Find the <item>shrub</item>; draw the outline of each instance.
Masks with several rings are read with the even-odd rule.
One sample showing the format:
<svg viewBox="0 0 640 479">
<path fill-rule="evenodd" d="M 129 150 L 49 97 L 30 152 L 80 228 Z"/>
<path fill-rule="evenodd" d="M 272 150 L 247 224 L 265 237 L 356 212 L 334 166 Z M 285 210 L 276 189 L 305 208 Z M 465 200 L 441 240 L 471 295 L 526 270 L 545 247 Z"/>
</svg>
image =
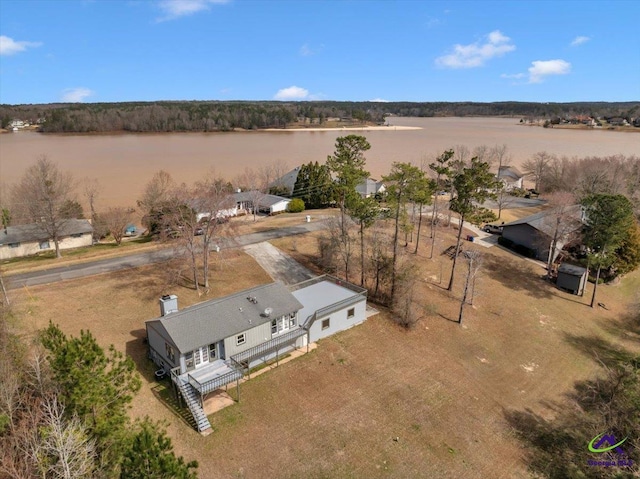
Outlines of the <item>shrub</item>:
<svg viewBox="0 0 640 479">
<path fill-rule="evenodd" d="M 305 205 L 303 200 L 299 198 L 295 198 L 291 200 L 291 201 L 288 205 L 288 211 L 291 213 L 297 213 L 301 212 L 305 210 Z"/>
</svg>

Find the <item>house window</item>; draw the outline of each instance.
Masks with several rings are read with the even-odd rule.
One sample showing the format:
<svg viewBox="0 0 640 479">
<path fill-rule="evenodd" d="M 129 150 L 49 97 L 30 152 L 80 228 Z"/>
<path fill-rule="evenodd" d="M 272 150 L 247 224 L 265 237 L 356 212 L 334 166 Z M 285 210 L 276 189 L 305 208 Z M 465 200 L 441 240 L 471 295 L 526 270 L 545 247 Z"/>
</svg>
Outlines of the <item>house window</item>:
<svg viewBox="0 0 640 479">
<path fill-rule="evenodd" d="M 244 333 L 243 333 L 236 336 L 236 345 L 241 345 L 245 343 L 246 342 L 246 338 Z"/>
<path fill-rule="evenodd" d="M 20 247 L 21 243 L 17 242 L 18 243 L 10 243 L 8 244 L 9 248 L 16 248 Z"/>
<path fill-rule="evenodd" d="M 271 323 L 271 333 L 273 334 L 277 334 L 278 330 L 277 325 L 278 322 L 277 319 L 273 319 Z"/>
<path fill-rule="evenodd" d="M 330 326 L 330 318 L 327 318 L 323 320 L 321 324 L 323 324 L 322 325 L 321 329 L 324 330 L 328 329 Z"/>
<path fill-rule="evenodd" d="M 50 243 L 47 239 L 47 241 L 43 241 L 39 243 L 39 249 L 43 250 L 46 249 L 50 249 Z"/>
<path fill-rule="evenodd" d="M 173 363 L 175 363 L 175 352 L 173 348 L 169 343 L 165 343 L 166 353 L 166 357 Z"/>
<path fill-rule="evenodd" d="M 216 359 L 217 357 L 217 348 L 215 343 L 209 345 L 209 353 L 210 359 Z"/>
<path fill-rule="evenodd" d="M 354 317 L 355 315 L 355 308 L 349 308 L 347 312 L 347 318 L 349 319 Z"/>
<path fill-rule="evenodd" d="M 296 313 L 291 313 L 289 316 L 289 327 L 292 328 L 296 326 L 297 322 L 297 317 Z"/>
<path fill-rule="evenodd" d="M 80 238 L 84 235 L 81 233 L 75 233 L 70 235 L 73 238 Z"/>
<path fill-rule="evenodd" d="M 195 365 L 194 362 L 193 356 L 193 352 L 189 352 L 185 354 L 185 363 L 187 370 L 189 370 L 193 369 Z"/>
</svg>

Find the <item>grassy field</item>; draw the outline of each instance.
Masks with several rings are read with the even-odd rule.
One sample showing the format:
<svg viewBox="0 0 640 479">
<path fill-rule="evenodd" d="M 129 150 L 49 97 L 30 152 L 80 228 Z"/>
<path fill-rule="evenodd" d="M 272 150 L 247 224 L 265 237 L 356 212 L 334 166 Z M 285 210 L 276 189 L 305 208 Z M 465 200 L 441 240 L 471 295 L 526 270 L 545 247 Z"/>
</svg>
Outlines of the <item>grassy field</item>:
<svg viewBox="0 0 640 479">
<path fill-rule="evenodd" d="M 588 308 L 590 288 L 584 298 L 563 293 L 541 279 L 544 268 L 498 247 L 485 249 L 484 271 L 477 283 L 473 307 L 468 305 L 462 326 L 455 323 L 463 279 L 461 265 L 453 294 L 444 290 L 452 261 L 438 254 L 433 261 L 426 260 L 428 233 L 416 261 L 421 270 L 415 292 L 423 311 L 423 319 L 410 332 L 394 325 L 385 309 L 362 325 L 321 341 L 315 351 L 241 385 L 242 401 L 210 417 L 215 432 L 204 439 L 191 428 L 168 400 L 167 382 L 157 383 L 143 343 L 144 321 L 159 315 L 157 299 L 163 293 L 177 293 L 181 307 L 202 300 L 192 290 L 171 286 L 165 268 L 157 266 L 15 291 L 16 312 L 25 335 L 31 335 L 51 319 L 72 335 L 89 328 L 104 347 L 111 344 L 133 357 L 143 378 L 143 387 L 133 403 L 132 414 L 167 420 L 177 453 L 199 461 L 201 478 L 420 478 L 519 478 L 528 477 L 522 448 L 505 421 L 505 411 L 529 409 L 551 418 L 554 412 L 550 404 L 563 398 L 575 381 L 597 375 L 600 366 L 594 357 L 598 340 L 638 350 L 638 340 L 619 329 L 619 321 L 640 289 L 640 272 L 625 277 L 618 285 L 599 287 L 599 299 L 609 310 Z M 215 267 L 210 297 L 220 296 L 270 280 L 249 256 L 234 251 Z M 311 267 L 317 251 L 316 233 L 302 237 L 277 239 L 274 244 Z M 454 229 L 440 230 L 436 251 L 441 251 L 454 242 Z M 464 247 L 481 247 L 465 242 Z"/>
</svg>

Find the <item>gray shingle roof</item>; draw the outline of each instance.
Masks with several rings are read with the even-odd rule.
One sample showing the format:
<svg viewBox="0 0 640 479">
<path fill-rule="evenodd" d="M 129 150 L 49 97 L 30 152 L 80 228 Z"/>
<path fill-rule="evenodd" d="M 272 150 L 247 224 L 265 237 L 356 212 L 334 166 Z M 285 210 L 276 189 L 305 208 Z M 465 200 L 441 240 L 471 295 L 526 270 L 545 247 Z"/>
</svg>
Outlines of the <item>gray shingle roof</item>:
<svg viewBox="0 0 640 479">
<path fill-rule="evenodd" d="M 288 198 L 274 195 L 267 194 L 263 194 L 259 196 L 259 207 L 270 207 L 282 201 L 292 201 Z M 254 192 L 250 191 L 246 191 L 244 192 L 234 193 L 233 196 L 236 202 L 248 201 L 252 201 L 254 198 Z"/>
<path fill-rule="evenodd" d="M 303 306 L 281 282 L 251 288 L 229 296 L 200 303 L 160 318 L 148 321 L 154 325 L 161 325 L 181 352 L 185 352 L 238 334 L 270 321 L 280 316 L 300 310 Z M 266 308 L 272 308 L 269 317 L 263 314 Z M 251 302 L 248 298 L 255 298 L 255 302 Z"/>
<path fill-rule="evenodd" d="M 554 210 L 546 210 L 536 214 L 519 219 L 502 225 L 504 229 L 511 226 L 526 224 L 550 236 L 553 236 L 555 227 L 552 215 Z M 577 229 L 581 226 L 582 209 L 580 205 L 575 205 L 568 208 L 567 215 L 575 219 Z"/>
<path fill-rule="evenodd" d="M 35 223 L 24 225 L 10 226 L 5 229 L 3 227 L 0 231 L 0 244 L 21 243 L 41 241 L 45 241 L 51 239 L 50 235 L 46 232 L 40 224 Z M 73 234 L 82 234 L 91 233 L 93 229 L 89 221 L 84 219 L 70 219 L 65 221 L 60 230 L 60 237 L 69 236 Z"/>
</svg>

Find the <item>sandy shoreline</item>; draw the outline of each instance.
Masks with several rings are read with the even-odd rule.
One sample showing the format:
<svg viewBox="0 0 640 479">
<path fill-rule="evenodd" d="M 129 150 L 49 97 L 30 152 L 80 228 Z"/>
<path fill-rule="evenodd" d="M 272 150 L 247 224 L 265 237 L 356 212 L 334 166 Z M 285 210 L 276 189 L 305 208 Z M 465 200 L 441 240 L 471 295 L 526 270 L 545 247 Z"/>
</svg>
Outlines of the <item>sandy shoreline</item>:
<svg viewBox="0 0 640 479">
<path fill-rule="evenodd" d="M 259 130 L 261 131 L 276 132 L 320 132 L 343 131 L 395 131 L 418 130 L 422 130 L 422 127 L 389 125 L 391 126 L 364 126 L 321 128 L 292 128 L 282 129 L 270 128 Z"/>
</svg>

